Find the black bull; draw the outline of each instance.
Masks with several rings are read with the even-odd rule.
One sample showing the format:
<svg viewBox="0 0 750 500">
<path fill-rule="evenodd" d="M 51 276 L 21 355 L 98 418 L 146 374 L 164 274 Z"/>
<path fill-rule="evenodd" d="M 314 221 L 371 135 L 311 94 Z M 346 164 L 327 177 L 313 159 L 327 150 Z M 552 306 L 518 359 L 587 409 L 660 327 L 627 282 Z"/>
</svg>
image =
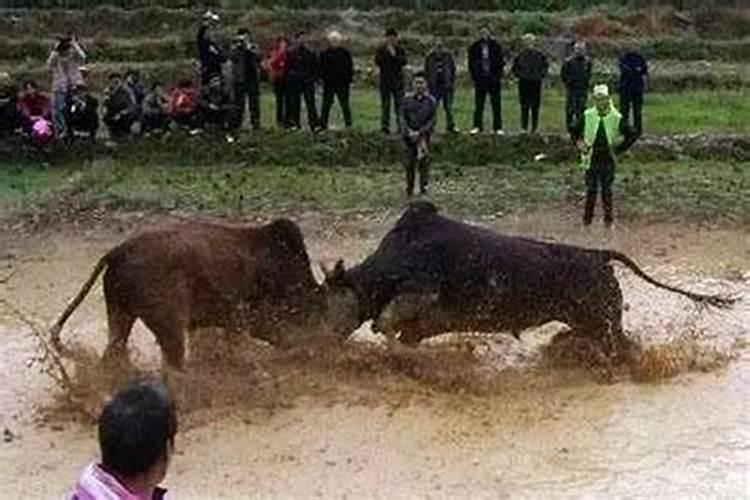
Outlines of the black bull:
<svg viewBox="0 0 750 500">
<path fill-rule="evenodd" d="M 697 302 L 722 307 L 730 306 L 735 299 L 689 292 L 659 282 L 647 275 L 627 256 L 615 251 L 590 249 L 507 236 L 441 216 L 433 204 L 423 201 L 412 204 L 384 238 L 375 252 L 360 264 L 346 271 L 340 260 L 332 272 L 325 272 L 329 293 L 345 295 L 356 311 L 356 325 L 374 319 L 374 329 L 390 335 L 400 332 L 400 341 L 413 345 L 425 338 L 448 332 L 509 332 L 518 338 L 522 330 L 554 321 L 563 322 L 571 328 L 571 334 L 601 341 L 607 356 L 615 356 L 631 344 L 623 333 L 622 322 L 623 297 L 610 262 L 619 261 L 652 285 L 683 295 Z"/>
</svg>

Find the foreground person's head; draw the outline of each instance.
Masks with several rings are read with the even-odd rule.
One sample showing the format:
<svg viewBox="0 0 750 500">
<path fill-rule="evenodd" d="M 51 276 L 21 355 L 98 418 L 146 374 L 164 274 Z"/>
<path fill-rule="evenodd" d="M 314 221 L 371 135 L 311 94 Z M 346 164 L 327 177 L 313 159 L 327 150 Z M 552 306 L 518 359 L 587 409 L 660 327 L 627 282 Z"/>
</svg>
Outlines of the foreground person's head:
<svg viewBox="0 0 750 500">
<path fill-rule="evenodd" d="M 177 421 L 175 404 L 167 389 L 161 382 L 151 379 L 146 379 L 131 383 L 117 392 L 104 408 L 98 420 L 98 433 L 101 456 L 101 467 L 124 485 L 129 491 L 136 493 L 152 491 L 164 479 L 174 447 L 175 436 L 177 432 Z"/>
</svg>

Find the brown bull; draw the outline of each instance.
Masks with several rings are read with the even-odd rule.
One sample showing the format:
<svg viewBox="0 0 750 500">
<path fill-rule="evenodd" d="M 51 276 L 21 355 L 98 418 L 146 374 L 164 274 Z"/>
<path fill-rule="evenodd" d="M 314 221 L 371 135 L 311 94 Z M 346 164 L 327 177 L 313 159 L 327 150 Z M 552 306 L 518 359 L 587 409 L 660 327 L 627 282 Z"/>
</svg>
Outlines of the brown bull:
<svg viewBox="0 0 750 500">
<path fill-rule="evenodd" d="M 317 325 L 325 310 L 325 298 L 312 272 L 302 233 L 295 223 L 285 218 L 266 225 L 255 227 L 199 223 L 184 223 L 142 233 L 115 247 L 101 258 L 88 280 L 52 328 L 52 340 L 58 345 L 60 332 L 65 322 L 83 300 L 102 271 L 108 322 L 109 340 L 104 359 L 123 356 L 133 323 L 139 318 L 154 333 L 168 365 L 181 369 L 184 358 L 186 332 L 202 327 L 216 326 L 231 329 L 247 328 L 250 334 L 278 345 L 286 344 L 285 327 Z"/>
<path fill-rule="evenodd" d="M 610 262 L 619 261 L 652 285 L 683 295 L 697 302 L 723 307 L 732 304 L 732 299 L 689 292 L 659 282 L 647 275 L 627 256 L 614 251 L 589 249 L 502 235 L 480 227 L 449 219 L 441 215 L 433 204 L 423 201 L 412 204 L 382 241 L 376 251 L 361 263 L 347 271 L 340 261 L 333 272 L 326 272 L 326 286 L 330 295 L 329 300 L 346 304 L 350 312 L 349 323 L 350 331 L 366 320 L 373 320 L 374 329 L 393 335 L 400 333 L 401 342 L 414 344 L 425 338 L 448 332 L 509 332 L 518 337 L 522 330 L 554 321 L 565 322 L 571 329 L 570 335 L 600 340 L 608 357 L 627 353 L 632 345 L 622 330 L 623 297 Z"/>
</svg>

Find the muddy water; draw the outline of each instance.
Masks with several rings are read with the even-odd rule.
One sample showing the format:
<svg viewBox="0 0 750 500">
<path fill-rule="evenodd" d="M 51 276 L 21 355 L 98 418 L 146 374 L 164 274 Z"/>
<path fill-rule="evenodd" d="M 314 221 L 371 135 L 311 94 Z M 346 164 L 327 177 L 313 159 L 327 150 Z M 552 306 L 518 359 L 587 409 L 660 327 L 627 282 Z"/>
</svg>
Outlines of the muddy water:
<svg viewBox="0 0 750 500">
<path fill-rule="evenodd" d="M 675 376 L 640 384 L 625 376 L 612 385 L 599 385 L 586 373 L 543 367 L 539 349 L 558 328 L 554 325 L 524 335 L 523 342 L 483 338 L 472 342 L 477 362 L 498 372 L 497 389 L 483 395 L 431 385 L 430 375 L 419 383 L 397 376 L 379 377 L 377 371 L 346 380 L 315 377 L 308 391 L 273 408 L 252 409 L 252 399 L 235 408 L 210 408 L 185 416 L 176 456 L 167 483 L 180 498 L 524 498 L 617 497 L 640 498 L 750 498 L 750 298 L 731 311 L 700 312 L 685 300 L 652 288 L 623 271 L 620 275 L 629 309 L 625 314 L 626 329 L 648 345 L 680 346 L 674 350 Z M 40 410 L 49 405 L 56 388 L 26 362 L 34 354 L 34 343 L 23 325 L 4 317 L 0 321 L 0 372 L 0 427 L 11 431 L 10 442 L 0 442 L 0 498 L 58 498 L 86 463 L 97 455 L 92 427 L 59 421 L 40 426 L 35 422 Z M 750 238 L 746 232 L 689 228 L 664 224 L 637 229 L 622 225 L 613 236 L 595 230 L 580 234 L 573 220 L 548 220 L 532 217 L 484 222 L 505 230 L 584 244 L 612 246 L 632 254 L 658 277 L 706 291 L 729 291 L 750 297 Z M 53 318 L 85 278 L 98 255 L 122 236 L 101 233 L 57 235 L 2 241 L 0 271 L 9 263 L 16 270 L 11 282 L 0 286 L 0 296 L 45 320 Z M 344 220 L 324 223 L 312 217 L 304 222 L 306 234 L 313 234 L 310 253 L 330 263 L 338 255 L 354 261 L 370 250 L 387 226 L 380 221 Z M 102 349 L 106 332 L 100 285 L 72 318 L 63 339 Z M 159 358 L 150 334 L 139 325 L 133 339 L 136 364 L 154 368 Z M 280 377 L 277 393 L 289 392 Z M 424 349 L 442 350 L 440 342 Z M 440 371 L 440 361 L 428 369 Z"/>
</svg>

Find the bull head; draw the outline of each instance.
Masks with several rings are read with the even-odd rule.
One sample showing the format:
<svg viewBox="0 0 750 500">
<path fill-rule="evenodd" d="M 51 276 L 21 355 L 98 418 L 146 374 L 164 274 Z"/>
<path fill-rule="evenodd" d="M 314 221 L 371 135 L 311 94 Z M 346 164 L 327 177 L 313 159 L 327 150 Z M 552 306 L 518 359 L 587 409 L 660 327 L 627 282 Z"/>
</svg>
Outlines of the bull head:
<svg viewBox="0 0 750 500">
<path fill-rule="evenodd" d="M 359 319 L 359 302 L 355 290 L 345 284 L 346 269 L 343 260 L 339 259 L 331 270 L 323 264 L 319 265 L 325 277 L 323 287 L 326 295 L 327 309 L 327 322 L 330 329 L 337 334 L 347 337 L 362 323 Z"/>
<path fill-rule="evenodd" d="M 340 283 L 344 277 L 346 272 L 345 265 L 343 259 L 339 259 L 336 263 L 333 268 L 329 270 L 325 264 L 321 263 L 320 266 L 324 276 L 325 283 L 332 284 Z"/>
</svg>

